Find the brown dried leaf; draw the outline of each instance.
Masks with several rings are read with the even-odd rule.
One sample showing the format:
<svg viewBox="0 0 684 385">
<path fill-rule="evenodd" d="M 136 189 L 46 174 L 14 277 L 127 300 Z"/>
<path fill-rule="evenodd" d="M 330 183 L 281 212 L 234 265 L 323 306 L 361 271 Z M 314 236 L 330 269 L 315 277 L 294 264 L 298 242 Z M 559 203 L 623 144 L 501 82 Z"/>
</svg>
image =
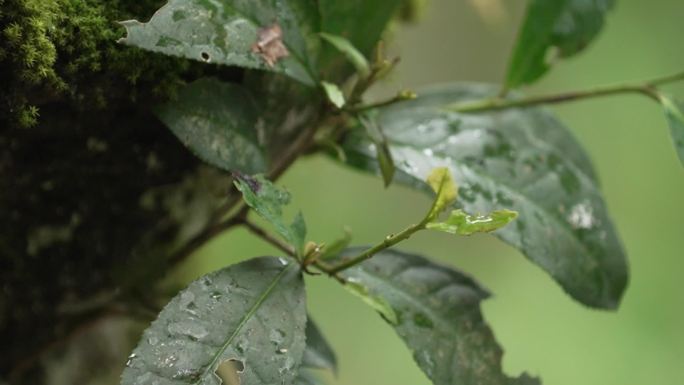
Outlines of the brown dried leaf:
<svg viewBox="0 0 684 385">
<path fill-rule="evenodd" d="M 282 29 L 278 23 L 274 23 L 274 24 L 259 30 L 257 36 L 257 41 L 252 46 L 252 52 L 260 54 L 269 67 L 274 67 L 277 62 L 282 58 L 289 56 L 289 51 L 282 41 Z"/>
</svg>

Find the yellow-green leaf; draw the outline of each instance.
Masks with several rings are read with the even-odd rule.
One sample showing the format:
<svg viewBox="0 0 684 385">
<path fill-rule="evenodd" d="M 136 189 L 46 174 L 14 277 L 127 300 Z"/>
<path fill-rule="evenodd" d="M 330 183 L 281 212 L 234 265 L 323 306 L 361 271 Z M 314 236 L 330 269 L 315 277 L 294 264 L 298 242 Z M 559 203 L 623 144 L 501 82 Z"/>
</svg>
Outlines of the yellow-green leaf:
<svg viewBox="0 0 684 385">
<path fill-rule="evenodd" d="M 435 202 L 428 215 L 429 218 L 433 219 L 439 215 L 443 210 L 456 201 L 458 194 L 458 188 L 452 177 L 451 173 L 447 167 L 440 167 L 434 169 L 429 175 L 426 180 L 428 184 L 436 194 Z"/>
<path fill-rule="evenodd" d="M 498 210 L 485 215 L 480 214 L 476 215 L 471 215 L 466 213 L 462 210 L 458 209 L 451 212 L 449 218 L 444 222 L 435 222 L 429 223 L 425 226 L 429 229 L 437 230 L 458 235 L 471 235 L 475 233 L 482 233 L 495 231 L 505 226 L 519 216 L 517 212 L 508 210 Z"/>
</svg>

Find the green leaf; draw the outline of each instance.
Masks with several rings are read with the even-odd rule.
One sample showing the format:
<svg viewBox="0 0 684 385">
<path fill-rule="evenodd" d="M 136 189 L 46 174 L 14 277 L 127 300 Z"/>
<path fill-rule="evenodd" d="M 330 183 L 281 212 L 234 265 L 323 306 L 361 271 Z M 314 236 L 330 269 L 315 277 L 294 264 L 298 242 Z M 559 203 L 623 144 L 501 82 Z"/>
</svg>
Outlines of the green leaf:
<svg viewBox="0 0 684 385">
<path fill-rule="evenodd" d="M 286 224 L 283 215 L 282 208 L 290 203 L 290 194 L 286 191 L 276 186 L 261 175 L 249 176 L 242 174 L 234 173 L 235 181 L 235 185 L 242 194 L 245 201 L 257 214 L 273 225 L 279 235 L 295 248 L 299 257 L 303 256 L 306 234 L 306 227 L 302 214 L 298 213 L 291 224 Z"/>
<path fill-rule="evenodd" d="M 383 297 L 372 292 L 370 290 L 366 285 L 352 276 L 347 277 L 346 282 L 343 286 L 348 291 L 358 297 L 376 311 L 390 324 L 395 325 L 399 323 L 398 317 L 392 306 Z"/>
<path fill-rule="evenodd" d="M 258 143 L 257 133 L 258 111 L 251 94 L 245 89 L 237 85 L 224 83 L 217 80 L 208 78 L 198 80 L 183 88 L 180 92 L 177 99 L 156 109 L 156 114 L 185 145 L 201 159 L 210 164 L 225 170 L 253 173 L 264 172 L 267 162 L 262 149 Z"/>
<path fill-rule="evenodd" d="M 392 250 L 386 250 L 361 264 L 340 273 L 343 278 L 364 286 L 370 294 L 382 299 L 397 317 L 392 326 L 413 353 L 414 360 L 435 385 L 468 385 L 539 384 L 539 381 L 524 374 L 518 379 L 509 378 L 502 372 L 501 363 L 502 352 L 481 314 L 479 304 L 489 294 L 470 278 L 456 270 L 435 264 L 423 257 Z M 351 255 L 361 250 L 350 250 Z"/>
<path fill-rule="evenodd" d="M 458 188 L 452 177 L 450 170 L 446 167 L 438 167 L 431 171 L 426 180 L 427 183 L 435 194 L 435 201 L 428 215 L 431 221 L 438 216 L 449 206 L 455 202 L 458 196 Z"/>
<path fill-rule="evenodd" d="M 343 93 L 337 85 L 329 82 L 322 81 L 321 84 L 327 96 L 329 101 L 336 107 L 340 110 L 346 103 L 345 98 Z"/>
<path fill-rule="evenodd" d="M 307 368 L 326 369 L 335 372 L 337 371 L 337 360 L 334 352 L 329 343 L 322 334 L 320 330 L 310 317 L 309 317 L 306 329 L 306 343 L 307 345 L 302 360 L 302 366 Z"/>
<path fill-rule="evenodd" d="M 313 61 L 317 51 L 319 18 L 315 4 L 307 0 L 260 0 L 226 0 L 213 2 L 201 0 L 169 0 L 167 4 L 157 11 L 147 24 L 132 20 L 121 22 L 127 31 L 127 36 L 119 41 L 125 44 L 156 52 L 212 63 L 269 70 L 279 72 L 312 86 L 316 84 L 316 73 Z M 289 54 L 270 65 L 264 55 L 255 49 L 257 42 L 272 47 L 282 44 Z M 269 28 L 272 33 L 265 40 L 260 38 L 260 33 L 267 33 Z M 281 37 L 277 32 L 276 24 L 281 30 Z"/>
<path fill-rule="evenodd" d="M 511 58 L 506 81 L 506 86 L 510 88 L 532 83 L 544 75 L 553 63 L 552 55 L 562 58 L 570 57 L 582 51 L 599 33 L 603 27 L 605 15 L 614 6 L 614 0 L 530 0 L 524 22 Z"/>
<path fill-rule="evenodd" d="M 672 138 L 680 161 L 684 166 L 684 106 L 683 104 L 662 95 L 660 99 L 665 111 L 670 128 Z"/>
<path fill-rule="evenodd" d="M 601 308 L 616 308 L 627 284 L 627 266 L 624 252 L 609 216 L 590 162 L 582 148 L 567 129 L 548 111 L 536 108 L 516 109 L 478 114 L 463 114 L 447 111 L 442 107 L 452 103 L 486 99 L 497 94 L 497 87 L 473 84 L 441 86 L 422 94 L 420 98 L 383 108 L 378 117 L 390 144 L 398 169 L 396 180 L 431 193 L 424 181 L 435 167 L 448 167 L 459 186 L 459 206 L 468 213 L 485 213 L 504 208 L 516 211 L 520 214 L 513 224 L 493 233 L 498 237 L 517 248 L 556 279 L 569 294 L 584 304 Z M 359 134 L 349 137 L 344 145 L 351 166 L 375 172 L 378 167 L 366 138 Z"/>
<path fill-rule="evenodd" d="M 518 213 L 508 210 L 498 210 L 486 215 L 481 214 L 475 215 L 471 215 L 466 213 L 459 209 L 451 212 L 449 218 L 444 222 L 434 222 L 426 224 L 426 228 L 445 232 L 457 235 L 471 235 L 475 233 L 483 233 L 495 231 L 507 225 L 517 217 Z"/>
<path fill-rule="evenodd" d="M 348 40 L 358 51 L 367 56 L 370 54 L 380 39 L 382 34 L 404 0 L 388 0 L 380 1 L 358 0 L 318 0 L 321 19 L 321 31 L 328 34 L 342 37 Z M 337 49 L 329 46 L 323 46 L 321 62 L 321 68 L 328 69 L 327 79 L 343 80 L 348 73 L 343 69 L 349 66 L 345 60 L 341 60 Z"/>
<path fill-rule="evenodd" d="M 359 121 L 365 129 L 366 133 L 372 142 L 375 149 L 378 162 L 385 186 L 386 187 L 392 183 L 396 169 L 388 143 L 387 139 L 384 134 L 381 127 L 377 122 L 374 114 L 366 113 L 359 116 Z"/>
<path fill-rule="evenodd" d="M 347 58 L 347 59 L 356 69 L 359 74 L 363 77 L 367 77 L 370 73 L 370 65 L 365 57 L 350 41 L 343 37 L 326 33 L 320 33 L 321 38 L 328 42 Z"/>
<path fill-rule="evenodd" d="M 121 381 L 121 385 L 148 384 L 191 384 L 214 385 L 220 383 L 215 373 L 217 367 L 228 360 L 239 362 L 245 367 L 239 375 L 241 385 L 251 385 L 292 383 L 298 374 L 298 367 L 305 348 L 306 309 L 303 281 L 297 264 L 273 257 L 263 257 L 250 260 L 207 275 L 192 283 L 169 303 L 145 332 L 129 359 Z"/>
<path fill-rule="evenodd" d="M 352 240 L 352 234 L 349 229 L 345 229 L 345 235 L 341 238 L 334 240 L 332 243 L 324 245 L 319 255 L 317 259 L 324 260 L 331 258 L 340 254 L 344 250 L 348 247 Z"/>
</svg>

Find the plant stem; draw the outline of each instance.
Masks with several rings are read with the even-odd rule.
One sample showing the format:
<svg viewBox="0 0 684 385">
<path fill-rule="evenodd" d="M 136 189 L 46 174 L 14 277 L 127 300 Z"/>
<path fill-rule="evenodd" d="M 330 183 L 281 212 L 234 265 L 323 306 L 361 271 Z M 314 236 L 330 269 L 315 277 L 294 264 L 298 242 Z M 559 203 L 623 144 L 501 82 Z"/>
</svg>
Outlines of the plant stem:
<svg viewBox="0 0 684 385">
<path fill-rule="evenodd" d="M 676 74 L 654 79 L 647 82 L 604 86 L 597 87 L 586 90 L 581 90 L 549 95 L 525 97 L 517 99 L 506 99 L 500 97 L 471 102 L 459 103 L 445 107 L 451 111 L 463 113 L 474 113 L 524 107 L 530 107 L 545 104 L 554 104 L 612 95 L 633 93 L 645 95 L 659 102 L 659 94 L 655 87 L 675 82 L 684 80 L 684 71 Z"/>
<path fill-rule="evenodd" d="M 367 111 L 367 110 L 379 108 L 403 101 L 415 99 L 417 96 L 414 92 L 407 90 L 398 93 L 393 97 L 389 99 L 382 101 L 371 103 L 364 105 L 354 106 L 349 109 L 350 112 L 357 113 Z"/>
<path fill-rule="evenodd" d="M 289 245 L 283 242 L 270 234 L 264 229 L 255 224 L 249 220 L 245 220 L 242 224 L 252 233 L 273 246 L 278 249 L 290 256 L 294 256 L 295 252 L 293 248 Z"/>
<path fill-rule="evenodd" d="M 399 233 L 387 236 L 383 241 L 368 249 L 358 255 L 348 259 L 333 266 L 328 266 L 316 264 L 314 265 L 329 275 L 334 275 L 344 270 L 354 266 L 370 258 L 374 255 L 394 245 L 411 237 L 416 232 L 424 229 L 428 220 L 424 220 L 419 223 L 410 226 Z"/>
</svg>

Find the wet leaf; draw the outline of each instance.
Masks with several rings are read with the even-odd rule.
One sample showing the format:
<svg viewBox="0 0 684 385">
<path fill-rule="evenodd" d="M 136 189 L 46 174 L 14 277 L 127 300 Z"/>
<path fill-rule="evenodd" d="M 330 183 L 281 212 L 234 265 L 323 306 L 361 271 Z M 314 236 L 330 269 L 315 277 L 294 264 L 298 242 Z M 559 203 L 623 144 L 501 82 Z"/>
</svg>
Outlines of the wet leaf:
<svg viewBox="0 0 684 385">
<path fill-rule="evenodd" d="M 254 101 L 249 91 L 237 85 L 224 83 L 214 79 L 200 79 L 182 89 L 177 99 L 162 106 L 156 110 L 156 114 L 187 147 L 201 159 L 221 169 L 249 173 L 265 172 L 267 161 L 262 149 L 258 144 L 257 131 L 258 112 Z"/>
<path fill-rule="evenodd" d="M 255 212 L 271 224 L 282 238 L 294 247 L 300 257 L 304 255 L 304 250 L 306 234 L 306 226 L 302 214 L 298 213 L 291 224 L 286 224 L 282 211 L 283 207 L 290 203 L 290 194 L 285 190 L 278 187 L 261 175 L 251 176 L 235 173 L 235 185 L 242 194 L 245 201 Z"/>
<path fill-rule="evenodd" d="M 337 85 L 328 82 L 322 81 L 321 84 L 324 90 L 329 101 L 336 107 L 340 110 L 346 103 L 345 98 L 343 93 Z"/>
<path fill-rule="evenodd" d="M 447 111 L 441 107 L 456 102 L 466 102 L 490 97 L 496 94 L 496 87 L 472 84 L 462 85 L 454 84 L 420 94 L 420 98 L 383 108 L 378 118 L 388 139 L 398 170 L 395 180 L 432 193 L 424 181 L 435 167 L 448 167 L 459 187 L 458 205 L 467 213 L 485 213 L 504 208 L 519 212 L 519 217 L 511 224 L 493 234 L 517 248 L 556 279 L 569 294 L 584 304 L 601 308 L 616 308 L 627 284 L 627 266 L 625 254 L 609 216 L 590 162 L 582 148 L 567 129 L 548 111 L 535 108 L 510 110 L 478 114 L 463 114 Z M 376 171 L 378 167 L 368 140 L 358 135 L 349 137 L 344 145 L 349 164 L 360 169 Z"/>
<path fill-rule="evenodd" d="M 251 385 L 292 383 L 298 375 L 298 368 L 305 346 L 306 311 L 303 281 L 297 264 L 273 257 L 263 257 L 250 260 L 207 275 L 192 283 L 169 303 L 144 333 L 138 345 L 131 355 L 121 381 L 122 385 L 172 384 L 219 385 L 221 381 L 215 372 L 222 363 L 230 360 L 236 364 L 234 371 L 240 376 L 240 385 Z"/>
<path fill-rule="evenodd" d="M 432 222 L 427 224 L 426 228 L 445 232 L 457 235 L 471 235 L 477 233 L 483 233 L 495 231 L 507 225 L 517 217 L 517 213 L 509 210 L 499 210 L 486 214 L 471 215 L 466 213 L 459 209 L 451 212 L 447 220 L 443 222 Z"/>
<path fill-rule="evenodd" d="M 315 86 L 316 72 L 313 64 L 319 44 L 317 35 L 319 18 L 315 3 L 305 0 L 265 0 L 261 1 L 241 0 L 227 0 L 216 2 L 197 0 L 169 0 L 167 4 L 157 11 L 147 23 L 131 20 L 122 22 L 128 33 L 119 42 L 152 51 L 212 63 L 269 70 L 283 73 L 308 85 Z"/>
<path fill-rule="evenodd" d="M 678 102 L 667 97 L 661 96 L 661 102 L 665 110 L 666 116 L 669 124 L 674 145 L 681 163 L 684 165 L 684 104 Z"/>
<path fill-rule="evenodd" d="M 509 378 L 502 372 L 501 363 L 502 351 L 481 314 L 479 305 L 489 294 L 469 277 L 456 270 L 435 264 L 423 257 L 392 250 L 386 250 L 359 265 L 341 272 L 342 277 L 366 287 L 369 293 L 384 300 L 397 316 L 397 321 L 392 326 L 413 353 L 413 359 L 435 385 L 470 385 L 539 384 L 539 381 L 524 374 L 518 379 Z M 353 254 L 362 250 L 349 250 Z"/>
<path fill-rule="evenodd" d="M 302 366 L 309 368 L 332 370 L 332 372 L 337 372 L 337 360 L 334 351 L 313 320 L 309 317 L 306 329 L 306 348 L 302 360 Z"/>
<path fill-rule="evenodd" d="M 509 66 L 506 84 L 510 89 L 521 85 L 533 83 L 547 72 L 556 58 L 565 58 L 573 56 L 582 51 L 599 33 L 603 27 L 605 16 L 613 6 L 616 0 L 530 0 L 525 18 Z"/>
<path fill-rule="evenodd" d="M 347 59 L 355 68 L 362 77 L 367 77 L 370 73 L 370 65 L 364 55 L 348 40 L 340 36 L 324 33 L 320 33 L 321 38 L 328 42 L 347 58 Z"/>
</svg>

